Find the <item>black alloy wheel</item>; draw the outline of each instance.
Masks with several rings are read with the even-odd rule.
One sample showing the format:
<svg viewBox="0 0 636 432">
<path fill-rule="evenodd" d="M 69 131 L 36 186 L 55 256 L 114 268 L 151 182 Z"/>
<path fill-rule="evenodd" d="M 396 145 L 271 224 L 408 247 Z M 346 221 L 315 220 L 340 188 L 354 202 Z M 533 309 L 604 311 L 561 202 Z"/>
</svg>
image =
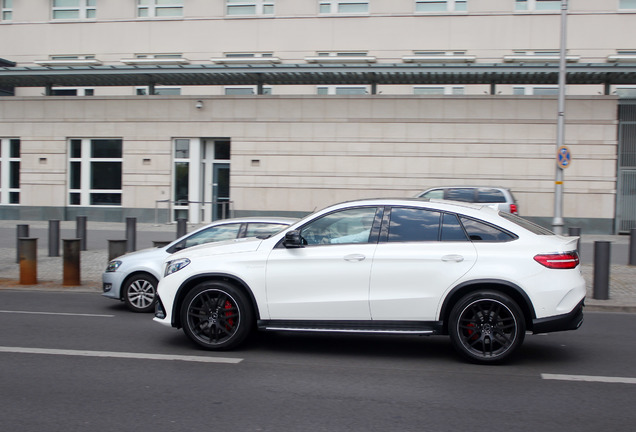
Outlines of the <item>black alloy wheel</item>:
<svg viewBox="0 0 636 432">
<path fill-rule="evenodd" d="M 147 274 L 136 274 L 129 278 L 125 283 L 123 288 L 124 292 L 124 301 L 128 309 L 134 312 L 149 312 L 154 311 L 156 300 L 157 302 L 156 291 L 158 283 L 157 279 L 151 275 Z"/>
<path fill-rule="evenodd" d="M 181 319 L 184 331 L 189 338 L 202 347 L 211 350 L 224 350 L 234 348 L 244 341 L 252 328 L 254 320 L 251 305 L 243 293 L 227 282 L 203 282 L 189 292 L 182 304 L 181 313 Z"/>
<path fill-rule="evenodd" d="M 525 324 L 524 317 L 517 304 L 509 297 L 501 293 L 488 291 L 468 294 L 456 304 L 450 314 L 449 331 L 451 340 L 455 349 L 462 355 L 473 362 L 482 363 L 499 363 L 510 357 L 522 343 L 525 336 Z"/>
</svg>

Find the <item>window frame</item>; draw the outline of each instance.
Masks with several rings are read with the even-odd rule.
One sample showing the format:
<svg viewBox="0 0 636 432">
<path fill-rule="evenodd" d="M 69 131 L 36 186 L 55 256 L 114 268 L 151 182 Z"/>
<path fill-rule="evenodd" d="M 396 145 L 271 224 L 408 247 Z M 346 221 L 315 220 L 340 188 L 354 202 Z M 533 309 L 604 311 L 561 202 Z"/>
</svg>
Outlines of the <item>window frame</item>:
<svg viewBox="0 0 636 432">
<path fill-rule="evenodd" d="M 71 207 L 98 207 L 102 208 L 121 207 L 123 195 L 123 179 L 124 139 L 119 137 L 76 138 L 68 138 L 68 172 L 67 205 Z M 95 163 L 120 163 L 121 178 L 119 180 L 120 186 L 118 189 L 114 188 L 106 189 L 92 187 L 93 181 L 93 167 Z M 93 141 L 110 140 L 119 141 L 121 148 L 121 157 L 93 157 L 91 153 Z M 95 194 L 104 194 L 119 195 L 119 203 L 109 204 L 92 204 L 92 196 Z M 79 187 L 73 187 L 75 182 L 73 164 L 79 163 Z M 76 141 L 80 141 L 80 157 L 73 156 L 73 147 Z M 79 203 L 75 203 L 72 198 L 76 194 L 79 198 Z"/>
<path fill-rule="evenodd" d="M 1 0 L 0 3 L 0 22 L 7 21 L 12 21 L 13 19 L 13 0 Z"/>
<path fill-rule="evenodd" d="M 318 15 L 368 15 L 370 12 L 370 0 L 320 0 L 318 3 Z M 362 5 L 366 5 L 366 10 L 356 11 L 350 11 L 342 10 L 344 5 L 355 5 L 353 4 Z"/>
<path fill-rule="evenodd" d="M 95 20 L 97 16 L 97 0 L 78 0 L 78 6 L 55 6 L 55 0 L 51 0 L 51 19 L 57 21 L 80 20 Z M 56 12 L 73 12 L 77 10 L 77 17 L 56 17 Z"/>
<path fill-rule="evenodd" d="M 415 13 L 420 14 L 440 13 L 455 12 L 460 12 L 464 13 L 468 11 L 467 10 L 468 0 L 415 0 Z M 425 9 L 425 5 L 438 5 L 438 8 Z"/>
<path fill-rule="evenodd" d="M 159 0 L 137 0 L 136 10 L 137 8 L 137 18 L 142 19 L 169 19 L 182 18 L 184 15 L 184 0 L 171 0 L 174 2 L 170 4 L 159 4 Z M 180 13 L 172 15 L 161 15 L 157 12 L 166 9 L 178 9 Z M 140 11 L 145 10 L 147 11 L 147 15 L 142 15 Z"/>
<path fill-rule="evenodd" d="M 225 0 L 225 17 L 265 16 L 273 16 L 275 13 L 275 0 Z M 253 8 L 254 8 L 253 12 L 244 12 L 232 13 L 229 11 L 234 10 L 239 11 L 240 8 Z"/>
<path fill-rule="evenodd" d="M 515 12 L 534 12 L 555 13 L 559 13 L 561 9 L 561 0 L 515 0 L 514 9 Z M 549 4 L 556 7 L 548 7 L 544 8 L 540 7 L 537 7 L 537 5 L 546 5 Z M 524 4 L 525 8 L 520 7 Z"/>
<path fill-rule="evenodd" d="M 19 205 L 21 188 L 20 180 L 21 160 L 21 142 L 20 138 L 10 137 L 0 138 L 0 205 Z M 11 185 L 15 175 L 17 179 L 17 186 Z M 17 142 L 17 156 L 14 154 L 13 147 Z M 16 166 L 17 163 L 17 174 L 13 171 Z M 13 196 L 17 196 L 17 200 L 13 200 Z"/>
</svg>

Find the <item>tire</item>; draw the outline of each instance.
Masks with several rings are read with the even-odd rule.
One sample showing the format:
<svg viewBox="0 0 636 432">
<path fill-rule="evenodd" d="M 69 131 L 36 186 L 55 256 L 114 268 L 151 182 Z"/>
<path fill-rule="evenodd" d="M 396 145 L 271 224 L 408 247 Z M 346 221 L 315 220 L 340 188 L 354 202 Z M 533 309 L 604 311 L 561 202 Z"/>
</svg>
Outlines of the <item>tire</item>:
<svg viewBox="0 0 636 432">
<path fill-rule="evenodd" d="M 158 282 L 156 278 L 148 274 L 140 274 L 133 275 L 133 276 L 127 279 L 123 287 L 123 299 L 128 309 L 134 312 L 149 312 L 154 311 L 157 298 L 156 293 Z"/>
<path fill-rule="evenodd" d="M 455 304 L 450 314 L 449 321 L 449 335 L 454 348 L 463 356 L 471 361 L 484 364 L 499 363 L 509 358 L 521 345 L 525 336 L 525 319 L 519 307 L 511 298 L 504 294 L 492 291 L 482 291 L 468 294 Z"/>
<path fill-rule="evenodd" d="M 225 282 L 215 281 L 201 283 L 188 293 L 181 306 L 181 320 L 185 334 L 198 345 L 209 350 L 226 350 L 231 349 L 241 344 L 249 334 L 253 326 L 254 316 L 250 302 L 244 294 L 234 286 Z"/>
</svg>

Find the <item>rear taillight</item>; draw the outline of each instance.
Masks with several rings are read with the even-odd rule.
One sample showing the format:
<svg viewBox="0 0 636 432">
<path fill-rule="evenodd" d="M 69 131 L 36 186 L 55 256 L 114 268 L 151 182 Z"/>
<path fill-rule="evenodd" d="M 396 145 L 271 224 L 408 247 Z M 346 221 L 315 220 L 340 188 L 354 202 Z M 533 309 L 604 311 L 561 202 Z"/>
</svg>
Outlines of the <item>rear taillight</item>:
<svg viewBox="0 0 636 432">
<path fill-rule="evenodd" d="M 517 204 L 510 204 L 510 212 L 513 214 L 518 214 L 518 208 Z"/>
<path fill-rule="evenodd" d="M 579 263 L 579 257 L 576 251 L 571 252 L 552 254 L 544 254 L 536 255 L 534 258 L 535 261 L 548 268 L 555 269 L 571 269 L 577 267 Z"/>
</svg>

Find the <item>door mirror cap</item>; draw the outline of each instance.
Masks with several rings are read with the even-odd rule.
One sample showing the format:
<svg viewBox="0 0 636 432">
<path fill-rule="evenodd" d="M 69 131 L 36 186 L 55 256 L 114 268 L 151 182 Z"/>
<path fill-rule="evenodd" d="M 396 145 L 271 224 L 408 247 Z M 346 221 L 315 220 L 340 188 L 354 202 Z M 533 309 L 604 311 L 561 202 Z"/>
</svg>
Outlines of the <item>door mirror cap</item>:
<svg viewBox="0 0 636 432">
<path fill-rule="evenodd" d="M 299 230 L 291 230 L 285 234 L 285 239 L 284 237 L 283 245 L 287 248 L 300 248 L 304 247 L 302 237 Z"/>
</svg>

